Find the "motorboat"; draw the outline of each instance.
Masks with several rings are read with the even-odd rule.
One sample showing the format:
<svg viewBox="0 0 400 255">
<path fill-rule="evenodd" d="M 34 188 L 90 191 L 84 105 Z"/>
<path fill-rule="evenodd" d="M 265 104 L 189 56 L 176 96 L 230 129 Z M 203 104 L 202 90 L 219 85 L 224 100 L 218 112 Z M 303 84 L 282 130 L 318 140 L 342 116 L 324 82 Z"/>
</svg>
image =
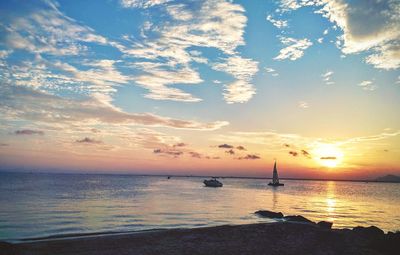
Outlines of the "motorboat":
<svg viewBox="0 0 400 255">
<path fill-rule="evenodd" d="M 204 183 L 206 187 L 221 187 L 224 185 L 214 177 L 214 178 L 208 180 L 204 180 L 203 184 Z"/>
</svg>

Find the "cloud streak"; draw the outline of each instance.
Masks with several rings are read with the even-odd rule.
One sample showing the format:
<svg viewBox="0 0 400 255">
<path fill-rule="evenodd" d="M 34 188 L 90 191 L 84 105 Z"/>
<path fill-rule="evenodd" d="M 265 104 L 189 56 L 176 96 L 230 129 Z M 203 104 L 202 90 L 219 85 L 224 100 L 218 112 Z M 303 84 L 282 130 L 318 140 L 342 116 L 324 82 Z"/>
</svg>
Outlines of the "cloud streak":
<svg viewBox="0 0 400 255">
<path fill-rule="evenodd" d="M 249 101 L 253 96 L 256 92 L 254 87 L 251 83 L 252 78 L 258 71 L 258 62 L 251 59 L 248 59 L 237 56 L 233 56 L 223 60 L 224 62 L 217 63 L 213 65 L 213 69 L 226 72 L 232 75 L 235 79 L 237 80 L 225 86 L 225 90 L 224 97 L 228 104 L 237 103 L 243 103 Z"/>
<path fill-rule="evenodd" d="M 215 130 L 227 125 L 229 123 L 224 121 L 219 121 L 208 123 L 204 123 L 164 117 L 149 113 L 127 113 L 111 106 L 95 98 L 89 98 L 78 100 L 67 99 L 45 93 L 24 87 L 8 86 L 4 83 L 0 89 L 1 95 L 0 106 L 2 106 L 1 114 L 17 119 L 23 119 L 37 122 L 58 123 L 56 124 L 91 123 L 123 124 L 130 125 L 159 126 L 181 129 L 206 130 Z"/>
<path fill-rule="evenodd" d="M 102 142 L 103 141 L 93 139 L 88 137 L 84 137 L 86 138 L 76 140 L 75 142 L 77 143 L 84 144 L 101 144 Z"/>
<path fill-rule="evenodd" d="M 282 44 L 286 46 L 286 47 L 280 50 L 279 55 L 274 58 L 274 60 L 283 60 L 288 59 L 292 61 L 296 60 L 300 58 L 304 55 L 304 51 L 314 44 L 307 38 L 301 39 L 297 39 L 289 37 L 280 36 L 279 38 Z"/>
<path fill-rule="evenodd" d="M 44 132 L 39 130 L 23 129 L 21 130 L 17 130 L 13 133 L 16 135 L 44 135 Z"/>
</svg>

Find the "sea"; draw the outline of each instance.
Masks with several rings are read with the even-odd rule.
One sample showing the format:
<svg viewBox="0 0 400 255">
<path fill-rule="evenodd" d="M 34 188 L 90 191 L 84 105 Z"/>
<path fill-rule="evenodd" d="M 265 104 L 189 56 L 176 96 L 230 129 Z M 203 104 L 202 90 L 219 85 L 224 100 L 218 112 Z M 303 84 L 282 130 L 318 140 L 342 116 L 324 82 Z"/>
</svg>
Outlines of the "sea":
<svg viewBox="0 0 400 255">
<path fill-rule="evenodd" d="M 204 177 L 179 177 L 151 176 L 87 174 L 0 173 L 0 240 L 18 242 L 61 236 L 70 236 L 94 233 L 112 233 L 172 228 L 192 228 L 221 225 L 230 225 L 271 222 L 276 220 L 258 217 L 254 212 L 260 210 L 280 211 L 286 215 L 301 215 L 314 221 L 332 221 L 334 228 L 348 228 L 374 225 L 386 231 L 400 231 L 400 183 L 392 183 L 336 181 L 283 180 L 285 187 L 269 187 L 267 179 L 229 178 L 219 178 L 224 185 L 222 188 L 206 188 L 203 183 Z"/>
</svg>

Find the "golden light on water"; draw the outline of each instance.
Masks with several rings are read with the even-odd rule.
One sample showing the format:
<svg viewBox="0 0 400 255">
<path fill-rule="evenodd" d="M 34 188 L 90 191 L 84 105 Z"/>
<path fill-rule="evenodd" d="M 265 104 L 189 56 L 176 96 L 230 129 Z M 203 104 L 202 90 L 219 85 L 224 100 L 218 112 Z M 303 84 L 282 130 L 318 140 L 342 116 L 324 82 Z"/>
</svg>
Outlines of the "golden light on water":
<svg viewBox="0 0 400 255">
<path fill-rule="evenodd" d="M 326 167 L 333 168 L 339 165 L 342 161 L 344 155 L 342 151 L 334 144 L 317 144 L 313 150 L 314 160 L 319 164 Z"/>
</svg>

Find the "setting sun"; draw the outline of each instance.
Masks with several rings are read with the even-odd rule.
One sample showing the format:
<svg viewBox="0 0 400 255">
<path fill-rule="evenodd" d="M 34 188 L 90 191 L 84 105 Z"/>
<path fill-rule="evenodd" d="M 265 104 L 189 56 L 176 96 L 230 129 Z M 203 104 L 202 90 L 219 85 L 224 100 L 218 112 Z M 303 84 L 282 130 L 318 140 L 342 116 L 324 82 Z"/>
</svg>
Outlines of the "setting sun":
<svg viewBox="0 0 400 255">
<path fill-rule="evenodd" d="M 317 163 L 323 166 L 333 168 L 331 167 L 335 167 L 342 162 L 343 157 L 343 153 L 336 145 L 332 144 L 319 144 L 315 147 L 313 155 L 314 154 L 315 155 L 314 159 L 315 159 Z"/>
</svg>

